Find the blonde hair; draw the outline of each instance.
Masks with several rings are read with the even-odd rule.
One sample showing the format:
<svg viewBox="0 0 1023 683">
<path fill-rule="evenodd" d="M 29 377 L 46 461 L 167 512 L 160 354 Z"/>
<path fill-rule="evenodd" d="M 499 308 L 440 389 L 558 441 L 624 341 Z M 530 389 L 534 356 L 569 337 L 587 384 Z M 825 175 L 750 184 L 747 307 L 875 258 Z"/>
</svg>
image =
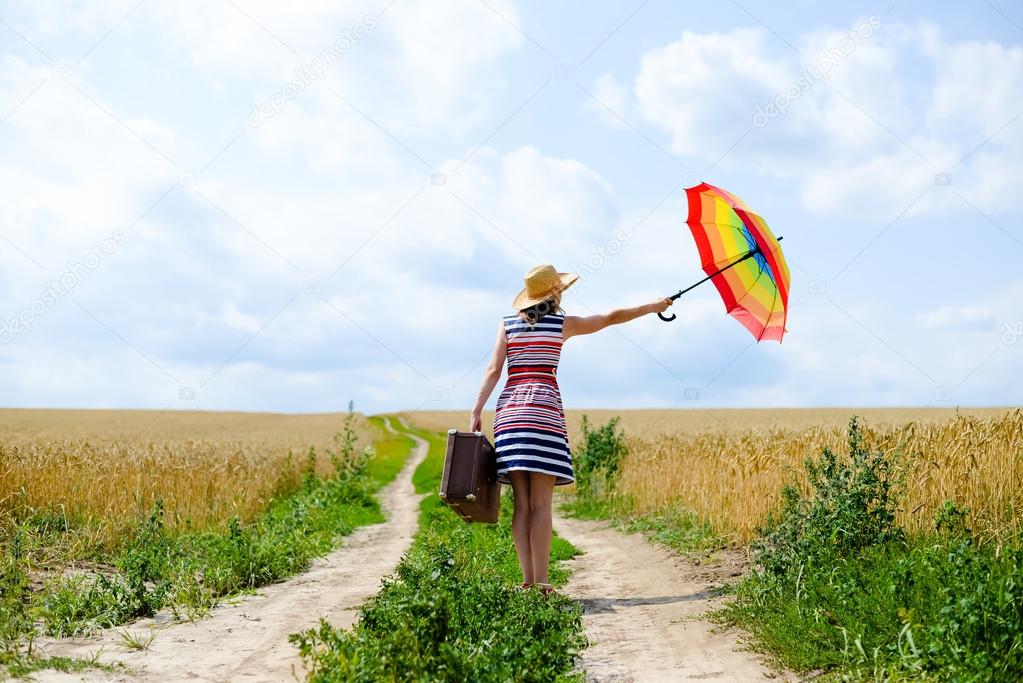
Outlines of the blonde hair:
<svg viewBox="0 0 1023 683">
<path fill-rule="evenodd" d="M 557 292 L 542 302 L 533 305 L 519 311 L 519 315 L 528 325 L 535 325 L 546 315 L 551 313 L 558 314 L 565 314 L 561 307 L 561 293 Z"/>
</svg>

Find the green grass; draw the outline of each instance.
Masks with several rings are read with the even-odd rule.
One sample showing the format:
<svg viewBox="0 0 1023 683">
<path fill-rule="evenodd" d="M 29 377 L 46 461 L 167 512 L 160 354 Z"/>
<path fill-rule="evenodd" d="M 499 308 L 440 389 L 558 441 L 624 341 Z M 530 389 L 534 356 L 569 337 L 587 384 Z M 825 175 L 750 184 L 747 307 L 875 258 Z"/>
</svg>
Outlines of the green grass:
<svg viewBox="0 0 1023 683">
<path fill-rule="evenodd" d="M 725 541 L 717 535 L 711 524 L 686 508 L 680 506 L 668 507 L 649 513 L 637 513 L 635 501 L 628 497 L 618 496 L 593 499 L 576 495 L 565 498 L 560 507 L 566 514 L 582 519 L 610 521 L 613 527 L 625 533 L 642 533 L 651 541 L 664 545 L 683 555 L 690 556 L 703 556 L 725 546 Z"/>
<path fill-rule="evenodd" d="M 563 596 L 544 597 L 537 591 L 516 588 L 521 579 L 510 532 L 512 501 L 507 494 L 502 502 L 502 520 L 496 525 L 466 525 L 437 498 L 447 435 L 409 429 L 429 442 L 429 454 L 412 477 L 418 491 L 428 493 L 421 504 L 420 529 L 409 552 L 375 597 L 362 607 L 358 624 L 351 631 L 336 630 L 324 621 L 319 628 L 291 636 L 313 670 L 313 681 L 582 681 L 581 674 L 571 673 L 578 651 L 585 645 L 578 606 Z M 552 545 L 552 582 L 562 586 L 568 573 L 559 563 L 577 552 L 568 542 L 556 537 Z"/>
<path fill-rule="evenodd" d="M 57 637 L 84 635 L 97 629 L 113 627 L 168 607 L 181 618 L 199 619 L 227 597 L 287 578 L 306 569 L 312 560 L 329 552 L 340 538 L 362 525 L 384 520 L 374 493 L 397 475 L 415 443 L 406 435 L 386 433 L 381 418 L 372 419 L 381 432 L 372 453 L 358 454 L 349 451 L 335 461 L 335 476 L 321 478 L 314 475 L 316 454 L 312 450 L 307 457 L 308 474 L 299 490 L 271 501 L 266 510 L 248 525 L 228 519 L 222 528 L 196 532 L 171 533 L 164 527 L 162 503 L 158 503 L 125 545 L 113 556 L 100 558 L 113 566 L 109 573 L 62 575 L 49 579 L 41 591 L 32 592 L 28 586 L 26 550 L 37 525 L 13 526 L 0 541 L 0 662 L 13 673 L 42 665 L 26 655 L 38 621 L 45 633 Z M 75 534 L 73 526 L 60 533 Z M 47 527 L 48 538 L 58 532 Z M 343 447 L 344 433 L 337 439 Z"/>
<path fill-rule="evenodd" d="M 33 673 L 44 670 L 55 670 L 67 673 L 81 673 L 91 671 L 101 671 L 109 673 L 125 673 L 126 669 L 122 666 L 105 664 L 98 661 L 98 658 L 84 659 L 59 656 L 39 657 L 20 658 L 11 662 L 7 668 L 10 675 L 17 678 L 29 678 Z"/>
<path fill-rule="evenodd" d="M 865 548 L 853 557 L 829 556 L 809 557 L 789 574 L 777 577 L 755 572 L 737 585 L 734 602 L 719 615 L 722 620 L 740 625 L 750 633 L 757 648 L 775 656 L 785 666 L 798 670 L 823 669 L 852 680 L 907 678 L 948 681 L 1023 681 L 1023 552 L 1015 548 L 996 555 L 993 549 L 979 548 L 966 541 L 950 544 L 922 537 L 905 544 L 884 544 Z"/>
<path fill-rule="evenodd" d="M 376 427 L 379 433 L 379 437 L 374 443 L 374 456 L 368 460 L 365 471 L 366 476 L 380 488 L 394 479 L 405 463 L 414 446 L 414 441 L 405 433 L 393 434 L 385 428 L 385 418 L 380 416 L 373 416 L 368 418 L 369 423 Z M 392 423 L 397 430 L 399 426 L 397 419 L 391 419 Z"/>
<path fill-rule="evenodd" d="M 428 493 L 433 494 L 438 493 L 442 476 L 447 440 L 447 435 L 440 432 L 433 432 L 413 427 L 406 427 L 404 431 L 415 435 L 427 441 L 429 448 L 428 456 L 420 464 L 413 473 L 412 480 L 417 493 Z"/>
</svg>

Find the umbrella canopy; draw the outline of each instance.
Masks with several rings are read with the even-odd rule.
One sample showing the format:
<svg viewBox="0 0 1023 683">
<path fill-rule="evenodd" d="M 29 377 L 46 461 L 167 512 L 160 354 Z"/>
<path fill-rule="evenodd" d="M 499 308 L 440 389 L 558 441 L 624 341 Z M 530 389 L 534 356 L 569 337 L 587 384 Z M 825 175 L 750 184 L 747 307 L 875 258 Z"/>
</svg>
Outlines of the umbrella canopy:
<svg viewBox="0 0 1023 683">
<path fill-rule="evenodd" d="M 763 218 L 752 212 L 742 200 L 728 192 L 705 182 L 685 190 L 688 203 L 687 223 L 697 244 L 702 267 L 721 295 L 728 313 L 742 323 L 758 341 L 766 339 L 780 341 L 785 333 L 790 275 L 779 244 Z"/>
</svg>

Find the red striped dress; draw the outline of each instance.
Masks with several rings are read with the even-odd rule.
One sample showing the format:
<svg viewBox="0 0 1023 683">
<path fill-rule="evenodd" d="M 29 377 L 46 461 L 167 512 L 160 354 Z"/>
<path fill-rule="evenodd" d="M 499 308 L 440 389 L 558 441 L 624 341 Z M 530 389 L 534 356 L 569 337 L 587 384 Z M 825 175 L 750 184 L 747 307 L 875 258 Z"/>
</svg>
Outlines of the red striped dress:
<svg viewBox="0 0 1023 683">
<path fill-rule="evenodd" d="M 563 339 L 564 315 L 547 314 L 536 325 L 530 325 L 517 315 L 505 316 L 503 320 L 507 343 L 507 382 L 497 401 L 494 429 L 499 482 L 510 483 L 508 473 L 517 469 L 555 475 L 557 486 L 572 483 L 574 479 L 564 411 L 556 376 Z"/>
</svg>

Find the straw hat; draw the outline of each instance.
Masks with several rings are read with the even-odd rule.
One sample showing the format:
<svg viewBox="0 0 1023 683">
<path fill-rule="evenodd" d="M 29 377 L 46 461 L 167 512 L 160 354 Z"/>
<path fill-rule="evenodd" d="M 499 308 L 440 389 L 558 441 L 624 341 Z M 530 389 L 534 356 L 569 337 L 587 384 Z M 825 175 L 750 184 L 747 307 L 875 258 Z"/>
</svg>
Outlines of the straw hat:
<svg viewBox="0 0 1023 683">
<path fill-rule="evenodd" d="M 550 264 L 535 267 L 526 273 L 524 280 L 526 287 L 514 298 L 513 305 L 514 310 L 522 310 L 540 303 L 565 290 L 578 280 L 579 275 L 572 273 L 560 273 Z"/>
</svg>

